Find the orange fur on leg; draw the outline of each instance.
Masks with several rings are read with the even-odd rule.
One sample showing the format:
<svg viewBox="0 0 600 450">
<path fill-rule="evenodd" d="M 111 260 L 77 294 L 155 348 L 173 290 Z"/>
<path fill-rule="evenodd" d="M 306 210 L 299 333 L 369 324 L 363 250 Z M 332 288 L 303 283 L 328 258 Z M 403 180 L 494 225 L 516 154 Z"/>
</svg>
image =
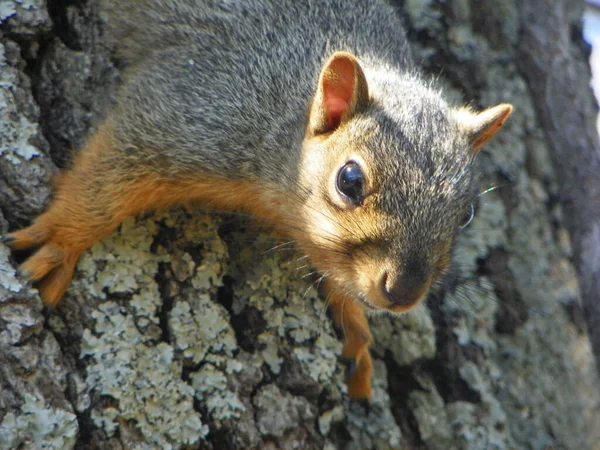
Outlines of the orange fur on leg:
<svg viewBox="0 0 600 450">
<path fill-rule="evenodd" d="M 103 129 L 91 138 L 76 160 L 73 168 L 57 178 L 55 197 L 48 210 L 36 219 L 31 226 L 8 235 L 8 245 L 15 249 L 24 249 L 34 247 L 41 248 L 23 263 L 20 269 L 24 276 L 33 281 L 44 279 L 40 286 L 40 293 L 44 301 L 49 304 L 56 304 L 69 284 L 75 264 L 80 254 L 102 236 L 104 229 L 95 219 L 94 206 L 95 199 L 89 195 L 91 185 L 102 181 L 93 178 L 95 167 L 110 148 L 110 133 Z"/>
<path fill-rule="evenodd" d="M 372 395 L 371 381 L 373 369 L 373 365 L 369 351 L 369 347 L 373 340 L 364 309 L 351 299 L 337 293 L 326 284 L 326 290 L 330 291 L 329 296 L 334 320 L 343 330 L 345 337 L 343 352 L 344 358 L 352 358 L 355 363 L 355 368 L 348 382 L 348 396 L 355 399 L 370 399 Z"/>
<path fill-rule="evenodd" d="M 248 181 L 234 181 L 207 177 L 200 173 L 185 175 L 160 175 L 160 168 L 139 165 L 133 170 L 127 167 L 123 157 L 112 145 L 114 141 L 110 127 L 104 127 L 90 139 L 75 160 L 72 168 L 57 177 L 55 197 L 49 208 L 28 228 L 9 234 L 5 239 L 6 243 L 17 250 L 39 246 L 39 250 L 21 265 L 21 272 L 32 281 L 42 280 L 39 287 L 42 298 L 47 304 L 56 304 L 67 289 L 80 254 L 117 227 L 124 219 L 142 212 L 192 200 L 208 201 L 211 206 L 224 209 L 243 208 L 256 215 L 277 221 L 273 206 L 284 202 L 275 191 Z"/>
<path fill-rule="evenodd" d="M 372 383 L 373 363 L 369 352 L 367 348 L 364 352 L 356 357 L 356 366 L 348 382 L 348 393 L 350 398 L 357 399 L 372 399 L 372 388 L 371 381 Z"/>
</svg>

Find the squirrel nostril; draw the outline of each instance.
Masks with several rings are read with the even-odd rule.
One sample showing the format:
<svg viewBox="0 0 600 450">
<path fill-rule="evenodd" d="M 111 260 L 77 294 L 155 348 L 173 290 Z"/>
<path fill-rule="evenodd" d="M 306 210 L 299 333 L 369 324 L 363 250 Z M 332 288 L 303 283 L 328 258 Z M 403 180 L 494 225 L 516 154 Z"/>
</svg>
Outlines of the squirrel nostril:
<svg viewBox="0 0 600 450">
<path fill-rule="evenodd" d="M 388 272 L 384 272 L 381 278 L 381 283 L 380 283 L 383 290 L 385 291 L 387 290 L 387 286 Z"/>
<path fill-rule="evenodd" d="M 422 281 L 404 277 L 391 275 L 385 271 L 381 278 L 381 291 L 387 300 L 394 305 L 399 306 L 399 305 L 406 306 L 412 305 L 416 303 L 422 298 L 429 288 L 429 281 L 422 282 Z"/>
<path fill-rule="evenodd" d="M 381 280 L 381 289 L 384 295 L 391 303 L 396 304 L 397 302 L 396 298 L 395 298 L 393 277 L 391 277 L 387 271 L 382 274 Z"/>
</svg>

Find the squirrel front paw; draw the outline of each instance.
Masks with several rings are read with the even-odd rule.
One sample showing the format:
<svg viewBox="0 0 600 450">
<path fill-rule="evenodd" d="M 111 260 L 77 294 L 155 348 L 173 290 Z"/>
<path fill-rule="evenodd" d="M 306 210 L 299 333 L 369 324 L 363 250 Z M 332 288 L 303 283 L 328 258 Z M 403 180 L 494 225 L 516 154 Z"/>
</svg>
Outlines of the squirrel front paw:
<svg viewBox="0 0 600 450">
<path fill-rule="evenodd" d="M 45 220 L 41 220 L 31 226 L 4 236 L 0 240 L 14 249 L 19 250 L 35 247 L 40 248 L 22 264 L 19 269 L 20 274 L 28 280 L 34 282 L 40 281 L 38 288 L 43 301 L 47 304 L 54 305 L 59 301 L 70 284 L 76 263 L 81 252 L 66 239 L 61 237 L 61 233 L 56 233 L 52 226 Z"/>
<path fill-rule="evenodd" d="M 370 400 L 372 397 L 372 388 L 371 383 L 373 368 L 371 357 L 368 350 L 365 350 L 362 354 L 351 361 L 351 365 L 347 381 L 348 391 L 348 396 L 353 399 L 358 400 Z"/>
</svg>

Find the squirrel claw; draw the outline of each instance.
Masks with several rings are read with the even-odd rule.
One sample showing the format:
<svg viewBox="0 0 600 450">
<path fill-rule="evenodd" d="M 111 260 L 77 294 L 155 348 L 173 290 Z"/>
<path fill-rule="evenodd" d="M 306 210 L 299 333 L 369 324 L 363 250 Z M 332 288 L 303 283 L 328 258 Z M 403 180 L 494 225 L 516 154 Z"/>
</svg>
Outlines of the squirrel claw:
<svg viewBox="0 0 600 450">
<path fill-rule="evenodd" d="M 346 366 L 345 375 L 345 379 L 347 383 L 350 380 L 352 376 L 355 372 L 357 367 L 356 359 L 354 358 L 343 358 Z"/>
<path fill-rule="evenodd" d="M 17 277 L 26 279 L 28 284 L 29 282 L 31 285 L 31 272 L 28 270 L 27 270 L 20 267 L 16 269 L 15 273 Z"/>
<path fill-rule="evenodd" d="M 372 405 L 370 399 L 365 397 L 359 398 L 350 397 L 352 404 L 362 408 L 364 411 L 365 416 L 369 415 L 371 411 Z"/>
<path fill-rule="evenodd" d="M 10 235 L 0 235 L 0 242 L 8 244 L 14 241 L 15 239 L 15 237 Z"/>
</svg>

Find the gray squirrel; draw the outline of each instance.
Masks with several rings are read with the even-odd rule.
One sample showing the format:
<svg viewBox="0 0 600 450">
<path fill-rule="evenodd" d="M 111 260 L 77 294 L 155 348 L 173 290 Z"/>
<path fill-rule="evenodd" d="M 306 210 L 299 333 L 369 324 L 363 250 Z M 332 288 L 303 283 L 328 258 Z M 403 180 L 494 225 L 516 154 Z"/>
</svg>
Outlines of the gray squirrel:
<svg viewBox="0 0 600 450">
<path fill-rule="evenodd" d="M 324 285 L 335 320 L 345 332 L 343 355 L 356 363 L 348 384 L 350 398 L 370 398 L 372 365 L 368 349 L 372 339 L 365 313 L 371 311 L 404 312 L 420 302 L 438 276 L 447 271 L 456 234 L 472 217 L 474 157 L 504 123 L 513 107 L 505 103 L 476 114 L 468 108 L 452 108 L 417 72 L 397 13 L 384 0 L 277 0 L 141 0 L 135 1 L 101 0 L 101 10 L 125 70 L 115 106 L 74 159 L 72 167 L 58 176 L 51 206 L 30 226 L 2 237 L 13 249 L 39 248 L 21 267 L 21 274 L 38 284 L 44 302 L 55 305 L 67 290 L 79 255 L 131 215 L 196 199 L 219 209 L 244 211 L 272 223 L 275 231 L 293 239 L 325 276 Z"/>
</svg>

